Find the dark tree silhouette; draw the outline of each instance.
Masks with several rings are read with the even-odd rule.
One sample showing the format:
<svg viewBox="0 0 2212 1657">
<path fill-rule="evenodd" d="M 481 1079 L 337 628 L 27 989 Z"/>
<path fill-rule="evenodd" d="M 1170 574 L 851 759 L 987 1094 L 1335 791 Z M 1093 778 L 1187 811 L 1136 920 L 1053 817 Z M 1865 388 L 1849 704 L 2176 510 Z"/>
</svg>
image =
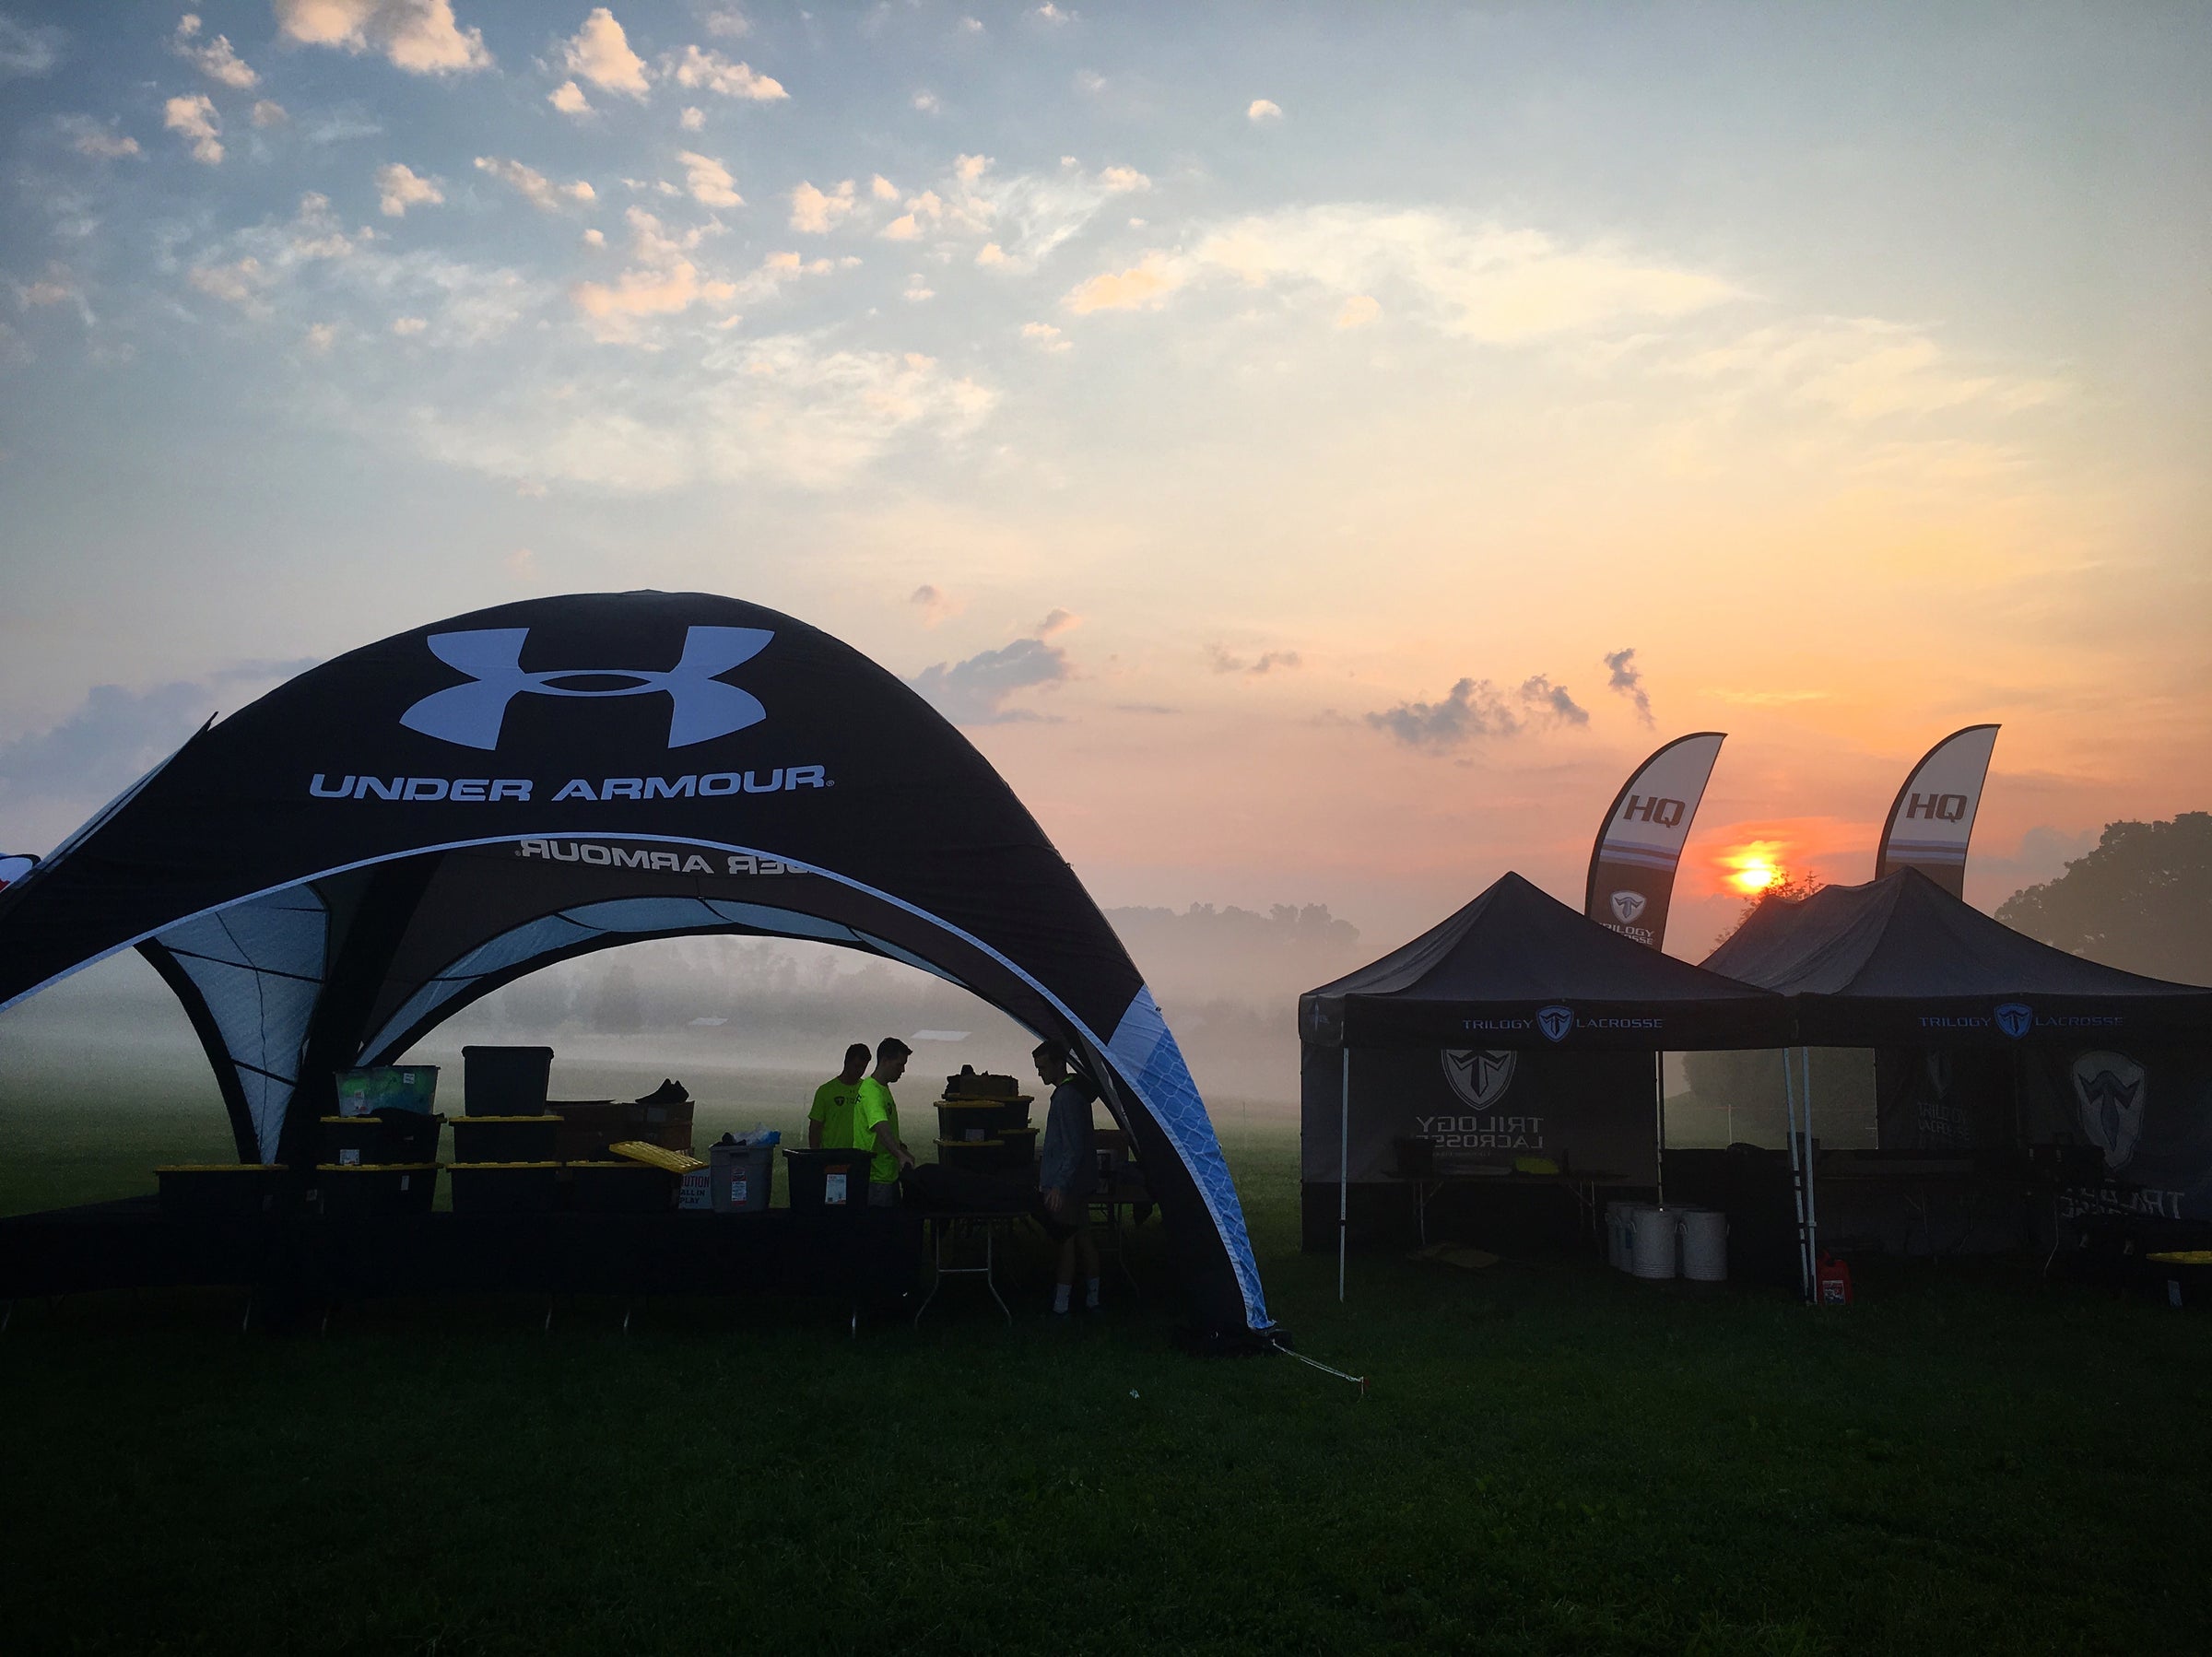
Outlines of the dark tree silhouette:
<svg viewBox="0 0 2212 1657">
<path fill-rule="evenodd" d="M 1824 887 L 1827 882 L 1815 872 L 1794 873 L 1785 867 L 1777 867 L 1775 879 L 1759 892 L 1746 899 L 1737 916 L 1714 940 L 1712 947 L 1716 949 L 1735 934 L 1768 899 L 1789 903 L 1801 902 Z"/>
<path fill-rule="evenodd" d="M 2107 825 L 2096 849 L 2067 864 L 2059 878 L 2018 891 L 1995 911 L 1996 919 L 2029 935 L 2109 966 L 2185 982 L 2212 983 L 2212 812 L 2188 812 L 2165 821 L 2123 821 Z"/>
</svg>

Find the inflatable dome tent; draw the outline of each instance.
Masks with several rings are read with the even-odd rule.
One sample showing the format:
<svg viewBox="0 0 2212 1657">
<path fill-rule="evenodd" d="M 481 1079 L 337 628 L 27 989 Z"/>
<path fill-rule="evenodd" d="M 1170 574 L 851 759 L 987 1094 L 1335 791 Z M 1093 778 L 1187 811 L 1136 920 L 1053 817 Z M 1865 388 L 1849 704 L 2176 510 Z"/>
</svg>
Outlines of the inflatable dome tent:
<svg viewBox="0 0 2212 1657">
<path fill-rule="evenodd" d="M 638 593 L 554 597 L 499 606 L 400 634 L 317 666 L 197 734 L 0 896 L 0 1009 L 120 949 L 137 946 L 180 997 L 216 1068 L 242 1160 L 284 1161 L 303 1152 L 344 1067 L 387 1062 L 473 1000 L 553 961 L 641 939 L 714 933 L 815 939 L 909 963 L 969 991 L 1035 1032 L 1067 1041 L 1139 1148 L 1200 1328 L 1230 1338 L 1271 1328 L 1237 1196 L 1205 1108 L 1161 1013 L 1114 933 L 1031 816 L 969 741 L 903 683 L 849 647 L 788 616 L 720 595 Z"/>
</svg>

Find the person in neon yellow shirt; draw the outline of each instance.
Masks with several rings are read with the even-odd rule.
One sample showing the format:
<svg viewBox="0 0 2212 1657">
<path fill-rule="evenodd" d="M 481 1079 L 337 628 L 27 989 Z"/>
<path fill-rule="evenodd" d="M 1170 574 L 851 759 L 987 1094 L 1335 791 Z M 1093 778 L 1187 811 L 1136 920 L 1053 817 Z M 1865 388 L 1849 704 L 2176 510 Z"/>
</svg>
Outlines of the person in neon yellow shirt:
<svg viewBox="0 0 2212 1657">
<path fill-rule="evenodd" d="M 853 1142 L 856 1148 L 873 1147 L 868 1199 L 871 1206 L 890 1206 L 896 1203 L 900 1171 L 914 1166 L 914 1158 L 900 1138 L 896 1104 L 889 1087 L 901 1078 L 912 1049 L 896 1038 L 886 1038 L 876 1049 L 877 1063 L 873 1073 L 857 1085 L 853 1104 Z"/>
<path fill-rule="evenodd" d="M 855 1147 L 859 1142 L 853 1137 L 853 1100 L 869 1061 L 870 1050 L 863 1043 L 853 1043 L 846 1051 L 841 1074 L 816 1089 L 808 1117 L 807 1145 L 810 1149 Z"/>
</svg>

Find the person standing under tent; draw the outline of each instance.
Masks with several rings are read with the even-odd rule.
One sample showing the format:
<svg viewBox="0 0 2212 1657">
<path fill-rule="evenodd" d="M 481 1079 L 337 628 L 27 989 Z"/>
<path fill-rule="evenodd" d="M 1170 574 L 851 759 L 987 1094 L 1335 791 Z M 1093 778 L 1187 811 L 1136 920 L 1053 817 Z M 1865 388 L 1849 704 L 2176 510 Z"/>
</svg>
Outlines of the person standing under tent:
<svg viewBox="0 0 2212 1657">
<path fill-rule="evenodd" d="M 870 1206 L 887 1206 L 896 1205 L 900 1171 L 914 1167 L 914 1159 L 900 1137 L 896 1103 L 889 1088 L 901 1078 L 912 1050 L 897 1038 L 886 1038 L 877 1046 L 875 1071 L 856 1086 L 852 1111 L 852 1143 L 855 1148 L 873 1148 L 868 1196 Z"/>
<path fill-rule="evenodd" d="M 1100 1259 L 1089 1224 L 1089 1198 L 1096 1185 L 1097 1167 L 1092 1105 L 1098 1091 L 1088 1080 L 1071 1073 L 1066 1047 L 1058 1040 L 1047 1040 L 1034 1048 L 1032 1056 L 1040 1080 L 1052 1090 L 1041 1152 L 1039 1184 L 1042 1225 L 1059 1245 L 1053 1313 L 1068 1314 L 1077 1266 L 1080 1263 L 1085 1279 L 1086 1310 L 1100 1309 Z"/>
<path fill-rule="evenodd" d="M 854 1147 L 852 1116 L 853 1099 L 868 1064 L 871 1050 L 864 1043 L 853 1043 L 846 1050 L 841 1072 L 816 1090 L 808 1115 L 807 1144 L 809 1149 Z"/>
</svg>

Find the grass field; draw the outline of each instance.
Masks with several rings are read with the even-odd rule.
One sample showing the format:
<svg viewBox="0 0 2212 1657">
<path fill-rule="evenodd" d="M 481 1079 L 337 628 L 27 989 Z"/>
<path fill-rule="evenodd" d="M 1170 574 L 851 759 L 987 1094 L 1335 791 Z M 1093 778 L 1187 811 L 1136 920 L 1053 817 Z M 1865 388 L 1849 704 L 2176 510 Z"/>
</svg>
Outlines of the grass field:
<svg viewBox="0 0 2212 1657">
<path fill-rule="evenodd" d="M 2212 1322 L 2038 1281 L 2028 1269 L 1865 1268 L 1861 1306 L 1818 1314 L 1767 1293 L 1637 1285 L 1583 1261 L 1512 1260 L 1476 1274 L 1387 1255 L 1354 1258 L 1348 1304 L 1335 1302 L 1334 1262 L 1297 1253 L 1295 1140 L 1248 1131 L 1230 1145 L 1274 1308 L 1312 1355 L 1372 1378 L 1369 1396 L 1288 1360 L 1198 1361 L 1174 1355 L 1159 1295 L 1068 1328 L 1045 1322 L 1042 1254 L 1017 1260 L 1011 1332 L 972 1282 L 952 1282 L 921 1331 L 885 1323 L 849 1340 L 834 1312 L 689 1302 L 650 1305 L 624 1334 L 618 1305 L 574 1304 L 542 1335 L 535 1305 L 496 1300 L 391 1302 L 348 1310 L 326 1338 L 239 1336 L 234 1294 L 95 1297 L 21 1309 L 0 1346 L 0 1635 L 9 1651 L 488 1652 L 774 1650 L 1662 1652 L 2201 1651 L 2212 1519 Z M 152 1162 L 227 1151 L 216 1116 L 11 1086 L 0 1095 L 0 1208 L 14 1210 L 145 1189 Z M 1140 1278 L 1162 1283 L 1157 1228 L 1135 1257 Z"/>
</svg>

